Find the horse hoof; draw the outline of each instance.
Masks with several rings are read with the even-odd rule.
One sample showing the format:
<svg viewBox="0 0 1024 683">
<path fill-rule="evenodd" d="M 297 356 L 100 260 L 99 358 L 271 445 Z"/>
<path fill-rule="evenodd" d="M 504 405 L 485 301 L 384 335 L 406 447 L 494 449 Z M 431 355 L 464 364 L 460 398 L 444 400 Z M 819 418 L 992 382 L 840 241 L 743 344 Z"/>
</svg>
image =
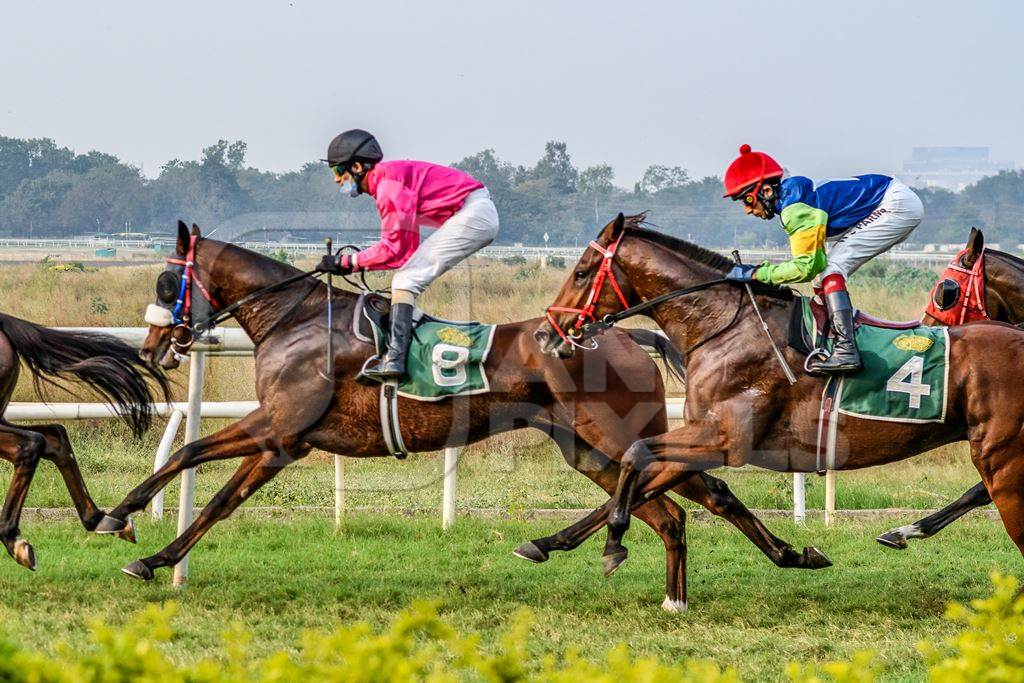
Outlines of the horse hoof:
<svg viewBox="0 0 1024 683">
<path fill-rule="evenodd" d="M 549 559 L 548 553 L 539 548 L 534 542 L 530 541 L 521 545 L 513 551 L 513 554 L 518 557 L 534 563 L 543 563 Z"/>
<path fill-rule="evenodd" d="M 12 556 L 15 561 L 22 566 L 32 571 L 36 571 L 36 560 L 33 547 L 28 542 L 23 539 L 17 539 L 14 544 L 12 552 Z"/>
<path fill-rule="evenodd" d="M 672 613 L 681 613 L 687 611 L 687 604 L 685 600 L 673 600 L 666 596 L 661 606 L 664 611 Z"/>
<path fill-rule="evenodd" d="M 609 577 L 617 571 L 627 558 L 629 552 L 625 549 L 608 555 L 603 556 L 604 573 L 605 577 Z"/>
<path fill-rule="evenodd" d="M 132 522 L 115 518 L 109 515 L 104 515 L 94 530 L 96 534 L 113 535 L 117 537 L 135 543 L 134 526 Z"/>
<path fill-rule="evenodd" d="M 806 568 L 813 569 L 819 569 L 832 566 L 831 560 L 821 551 L 815 547 L 805 547 L 803 555 Z"/>
<path fill-rule="evenodd" d="M 153 580 L 154 576 L 153 571 L 144 563 L 140 559 L 127 565 L 120 570 L 126 575 L 145 581 Z"/>
<path fill-rule="evenodd" d="M 129 519 L 126 526 L 122 531 L 116 532 L 113 535 L 117 538 L 135 544 L 136 542 L 135 526 L 133 520 Z"/>
<path fill-rule="evenodd" d="M 878 536 L 875 540 L 882 545 L 886 547 L 898 550 L 906 549 L 908 546 L 906 538 L 901 534 L 895 531 L 890 531 Z"/>
</svg>

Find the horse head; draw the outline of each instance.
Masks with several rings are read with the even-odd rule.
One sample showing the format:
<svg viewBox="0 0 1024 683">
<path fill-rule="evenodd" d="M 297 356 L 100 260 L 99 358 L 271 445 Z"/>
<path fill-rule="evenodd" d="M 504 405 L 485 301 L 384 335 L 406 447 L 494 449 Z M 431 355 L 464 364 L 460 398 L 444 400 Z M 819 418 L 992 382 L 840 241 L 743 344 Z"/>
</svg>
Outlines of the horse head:
<svg viewBox="0 0 1024 683">
<path fill-rule="evenodd" d="M 570 357 L 576 348 L 594 348 L 592 336 L 616 321 L 605 317 L 636 306 L 641 308 L 628 315 L 643 314 L 653 319 L 671 336 L 675 333 L 676 340 L 695 340 L 678 347 L 684 351 L 706 343 L 732 326 L 738 320 L 740 311 L 736 288 L 719 286 L 727 284 L 725 276 L 734 263 L 728 257 L 690 242 L 645 227 L 645 214 L 628 217 L 620 215 L 605 227 L 583 255 L 547 313 L 547 319 L 533 335 L 546 354 Z M 775 308 L 777 302 L 787 306 L 793 297 L 791 290 L 755 282 L 754 291 L 767 299 L 761 308 Z"/>
<path fill-rule="evenodd" d="M 546 314 L 547 320 L 538 327 L 533 336 L 545 354 L 566 359 L 573 356 L 577 347 L 589 348 L 580 344 L 584 341 L 583 327 L 586 323 L 595 321 L 603 314 L 628 307 L 635 297 L 615 257 L 625 233 L 627 223 L 634 224 L 642 220 L 642 216 L 626 217 L 621 213 L 608 223 L 586 249 Z"/>
</svg>

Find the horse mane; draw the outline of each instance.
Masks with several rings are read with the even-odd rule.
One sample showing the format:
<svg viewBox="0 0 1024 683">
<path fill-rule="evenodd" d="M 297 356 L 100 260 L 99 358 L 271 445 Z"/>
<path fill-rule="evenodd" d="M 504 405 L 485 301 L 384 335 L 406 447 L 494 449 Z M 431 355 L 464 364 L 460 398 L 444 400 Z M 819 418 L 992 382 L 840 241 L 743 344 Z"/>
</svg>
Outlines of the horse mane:
<svg viewBox="0 0 1024 683">
<path fill-rule="evenodd" d="M 647 212 L 625 218 L 625 228 L 630 234 L 664 247 L 675 253 L 707 266 L 721 275 L 726 274 L 734 264 L 731 259 L 717 252 L 688 241 L 645 227 L 650 225 L 646 220 Z M 752 282 L 753 289 L 758 294 L 763 294 L 785 300 L 793 300 L 795 291 L 790 288 L 758 282 Z"/>
<path fill-rule="evenodd" d="M 985 248 L 986 253 L 994 254 L 1007 260 L 1019 266 L 1024 270 L 1024 259 L 1015 255 L 995 249 L 991 249 Z"/>
</svg>

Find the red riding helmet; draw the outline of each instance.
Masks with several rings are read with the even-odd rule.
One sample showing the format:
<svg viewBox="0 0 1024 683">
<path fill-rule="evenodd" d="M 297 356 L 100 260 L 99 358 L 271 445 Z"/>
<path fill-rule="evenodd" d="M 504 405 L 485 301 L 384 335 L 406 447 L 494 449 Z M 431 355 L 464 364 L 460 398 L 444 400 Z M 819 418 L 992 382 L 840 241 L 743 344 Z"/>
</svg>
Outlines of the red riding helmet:
<svg viewBox="0 0 1024 683">
<path fill-rule="evenodd" d="M 766 180 L 780 178 L 784 175 L 783 168 L 768 154 L 758 151 L 752 151 L 748 144 L 743 144 L 739 149 L 740 156 L 730 164 L 725 173 L 724 179 L 725 197 L 735 197 L 744 189 L 754 185 L 759 185 Z"/>
</svg>

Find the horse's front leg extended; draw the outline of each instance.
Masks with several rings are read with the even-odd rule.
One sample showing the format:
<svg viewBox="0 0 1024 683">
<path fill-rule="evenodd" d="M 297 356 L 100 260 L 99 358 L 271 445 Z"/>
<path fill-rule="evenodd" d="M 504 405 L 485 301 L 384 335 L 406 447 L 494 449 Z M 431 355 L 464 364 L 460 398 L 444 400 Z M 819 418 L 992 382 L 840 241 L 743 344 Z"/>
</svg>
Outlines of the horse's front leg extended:
<svg viewBox="0 0 1024 683">
<path fill-rule="evenodd" d="M 149 557 L 135 561 L 122 569 L 125 574 L 144 580 L 151 580 L 155 569 L 178 564 L 190 550 L 215 523 L 226 518 L 246 499 L 290 463 L 308 453 L 309 448 L 305 447 L 297 452 L 295 457 L 282 451 L 266 451 L 258 455 L 246 457 L 231 478 L 213 497 L 185 532 L 159 552 Z"/>
<path fill-rule="evenodd" d="M 717 429 L 705 423 L 695 423 L 664 434 L 637 441 L 626 453 L 622 461 L 619 481 L 614 495 L 605 507 L 609 515 L 607 540 L 604 553 L 606 574 L 613 572 L 626 557 L 627 552 L 621 541 L 628 528 L 632 510 L 669 490 L 694 474 L 725 464 L 725 447 Z"/>
<path fill-rule="evenodd" d="M 100 521 L 95 531 L 102 534 L 121 534 L 131 540 L 135 540 L 128 521 L 129 515 L 145 508 L 156 494 L 181 472 L 203 463 L 215 460 L 259 455 L 275 447 L 269 434 L 268 419 L 260 408 L 241 420 L 209 436 L 185 445 L 170 458 L 165 465 L 129 493 L 123 501 Z"/>
</svg>

